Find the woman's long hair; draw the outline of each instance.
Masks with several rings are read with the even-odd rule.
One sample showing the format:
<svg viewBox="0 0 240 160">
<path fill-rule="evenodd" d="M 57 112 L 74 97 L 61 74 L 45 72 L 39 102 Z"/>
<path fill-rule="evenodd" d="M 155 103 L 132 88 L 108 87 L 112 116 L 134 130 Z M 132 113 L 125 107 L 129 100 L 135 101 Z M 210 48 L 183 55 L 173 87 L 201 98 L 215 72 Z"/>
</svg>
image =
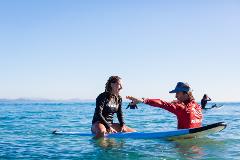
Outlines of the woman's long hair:
<svg viewBox="0 0 240 160">
<path fill-rule="evenodd" d="M 183 92 L 188 95 L 189 99 L 189 101 L 194 100 L 195 100 L 195 99 L 191 91 L 187 92 Z"/>
<path fill-rule="evenodd" d="M 111 83 L 115 83 L 119 81 L 120 80 L 122 79 L 118 76 L 113 76 L 109 77 L 109 78 L 105 85 L 105 92 L 112 92 L 112 90 Z"/>
<path fill-rule="evenodd" d="M 189 88 L 189 91 L 188 92 L 184 91 L 184 93 L 188 95 L 189 99 L 189 101 L 195 100 L 195 99 L 193 95 L 192 90 L 191 91 L 190 87 L 188 83 L 186 83 L 183 85 L 187 88 Z"/>
<path fill-rule="evenodd" d="M 108 95 L 107 98 L 109 101 L 111 98 L 115 98 L 116 102 L 119 104 L 123 103 L 122 102 L 122 99 L 120 95 L 116 96 L 112 94 L 111 95 L 112 90 L 111 83 L 117 83 L 121 78 L 118 76 L 113 76 L 109 77 L 109 78 L 105 85 L 105 92 L 109 93 L 106 95 Z"/>
</svg>

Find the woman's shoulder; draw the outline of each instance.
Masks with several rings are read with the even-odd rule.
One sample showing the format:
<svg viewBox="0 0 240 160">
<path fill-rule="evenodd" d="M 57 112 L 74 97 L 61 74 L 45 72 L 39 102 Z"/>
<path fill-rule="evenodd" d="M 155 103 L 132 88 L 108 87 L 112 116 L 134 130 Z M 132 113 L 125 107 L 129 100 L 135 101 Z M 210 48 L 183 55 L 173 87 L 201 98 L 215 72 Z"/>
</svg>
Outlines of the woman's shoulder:
<svg viewBox="0 0 240 160">
<path fill-rule="evenodd" d="M 105 98 L 108 94 L 107 92 L 103 92 L 99 94 L 97 98 L 97 99 L 101 98 Z"/>
<path fill-rule="evenodd" d="M 104 102 L 107 98 L 106 99 L 107 96 L 105 92 L 104 92 L 100 94 L 99 94 L 96 99 L 96 102 L 99 103 Z"/>
</svg>

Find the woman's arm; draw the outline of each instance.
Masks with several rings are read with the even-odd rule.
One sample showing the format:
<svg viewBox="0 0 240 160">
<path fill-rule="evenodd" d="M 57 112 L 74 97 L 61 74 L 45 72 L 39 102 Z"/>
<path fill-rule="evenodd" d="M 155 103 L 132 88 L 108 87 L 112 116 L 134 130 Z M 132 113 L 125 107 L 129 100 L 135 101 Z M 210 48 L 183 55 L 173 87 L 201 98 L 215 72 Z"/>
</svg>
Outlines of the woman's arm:
<svg viewBox="0 0 240 160">
<path fill-rule="evenodd" d="M 174 114 L 178 113 L 177 112 L 177 107 L 174 103 L 170 103 L 162 100 L 160 99 L 146 99 L 145 98 L 144 103 L 155 107 L 162 108 Z"/>
<path fill-rule="evenodd" d="M 133 101 L 133 103 L 137 104 L 138 103 L 144 103 L 155 107 L 162 108 L 172 113 L 176 114 L 177 113 L 176 109 L 177 111 L 177 105 L 173 103 L 171 103 L 158 99 L 139 99 L 131 96 L 127 96 L 126 98 Z"/>
<path fill-rule="evenodd" d="M 103 124 L 106 128 L 107 129 L 111 128 L 110 127 L 109 123 L 107 122 L 102 113 L 104 107 L 105 97 L 101 96 L 98 96 L 96 100 L 96 107 L 95 111 L 97 114 L 99 118 Z"/>
</svg>

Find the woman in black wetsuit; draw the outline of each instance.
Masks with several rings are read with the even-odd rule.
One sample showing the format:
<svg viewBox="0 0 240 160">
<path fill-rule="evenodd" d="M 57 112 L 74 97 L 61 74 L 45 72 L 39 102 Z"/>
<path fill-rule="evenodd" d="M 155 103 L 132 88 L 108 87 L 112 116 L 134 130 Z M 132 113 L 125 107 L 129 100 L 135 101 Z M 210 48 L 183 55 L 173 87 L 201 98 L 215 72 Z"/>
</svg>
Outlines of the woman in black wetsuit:
<svg viewBox="0 0 240 160">
<path fill-rule="evenodd" d="M 97 97 L 96 102 L 96 106 L 95 111 L 92 122 L 92 133 L 96 134 L 96 138 L 103 137 L 106 133 L 127 132 L 134 132 L 135 130 L 126 126 L 124 120 L 122 109 L 122 99 L 120 95 L 119 94 L 120 90 L 122 89 L 121 78 L 117 76 L 110 76 L 108 80 L 105 87 L 105 92 L 102 93 Z M 117 113 L 117 116 L 119 123 L 113 123 L 113 117 L 114 113 Z"/>
<path fill-rule="evenodd" d="M 201 108 L 204 109 L 205 109 L 206 106 L 208 101 L 211 101 L 211 98 L 206 95 L 208 94 L 204 94 L 204 95 L 201 101 Z"/>
</svg>

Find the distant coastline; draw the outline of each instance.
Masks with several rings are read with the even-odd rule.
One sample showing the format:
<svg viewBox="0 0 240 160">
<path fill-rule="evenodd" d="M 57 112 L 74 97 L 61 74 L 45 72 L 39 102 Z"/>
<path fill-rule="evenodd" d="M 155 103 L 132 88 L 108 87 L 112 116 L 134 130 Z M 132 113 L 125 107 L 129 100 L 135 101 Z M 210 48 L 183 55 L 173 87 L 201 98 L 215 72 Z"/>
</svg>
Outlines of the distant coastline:
<svg viewBox="0 0 240 160">
<path fill-rule="evenodd" d="M 57 102 L 93 102 L 96 100 L 92 99 L 76 99 L 78 98 L 70 99 L 55 99 L 39 98 L 20 98 L 12 99 L 4 98 L 0 98 L 0 102 L 54 102 L 52 103 Z"/>
<path fill-rule="evenodd" d="M 68 103 L 74 102 L 78 103 L 95 102 L 95 99 L 82 99 L 78 98 L 66 99 L 55 99 L 39 98 L 18 98 L 14 99 L 6 98 L 0 98 L 0 102 L 17 102 L 19 103 L 24 102 L 22 103 L 27 102 L 34 102 L 51 103 L 66 103 L 70 102 Z M 224 101 L 226 102 L 220 101 L 215 101 L 207 103 L 209 104 L 213 104 L 218 103 L 222 104 L 229 103 L 235 104 L 236 103 L 240 103 L 240 101 Z M 129 103 L 129 101 L 127 100 L 123 100 L 124 103 Z M 201 102 L 196 102 L 199 103 Z"/>
</svg>

